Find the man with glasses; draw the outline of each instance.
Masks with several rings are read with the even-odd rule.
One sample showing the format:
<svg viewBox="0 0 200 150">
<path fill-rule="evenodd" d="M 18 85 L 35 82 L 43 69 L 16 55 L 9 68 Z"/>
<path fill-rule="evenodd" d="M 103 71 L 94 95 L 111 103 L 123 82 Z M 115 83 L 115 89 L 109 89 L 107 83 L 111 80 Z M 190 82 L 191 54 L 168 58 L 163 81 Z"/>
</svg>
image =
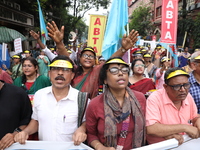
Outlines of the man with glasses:
<svg viewBox="0 0 200 150">
<path fill-rule="evenodd" d="M 179 141 L 179 145 L 184 142 L 182 135 L 187 134 L 192 138 L 198 138 L 200 129 L 200 121 L 199 116 L 197 113 L 197 108 L 192 97 L 189 92 L 190 84 L 188 80 L 189 76 L 190 75 L 181 68 L 175 67 L 176 68 L 171 68 L 167 70 L 164 76 L 165 83 L 163 84 L 164 88 L 154 92 L 148 97 L 147 102 L 146 116 L 147 136 L 147 140 L 149 144 L 160 142 L 166 139 L 175 138 Z"/>
<path fill-rule="evenodd" d="M 60 55 L 53 59 L 51 64 L 49 65 L 50 67 L 49 76 L 52 83 L 52 86 L 44 88 L 36 92 L 34 96 L 34 102 L 32 119 L 28 126 L 21 132 L 15 136 L 15 141 L 24 144 L 26 139 L 28 139 L 28 136 L 38 131 L 39 135 L 39 140 L 48 141 L 64 141 L 68 142 L 73 141 L 75 145 L 78 145 L 86 140 L 86 131 L 84 115 L 85 110 L 87 106 L 88 102 L 87 96 L 82 93 L 80 94 L 78 90 L 72 88 L 70 84 L 72 79 L 74 78 L 74 67 L 73 63 L 69 57 Z"/>
<path fill-rule="evenodd" d="M 190 89 L 189 91 L 192 96 L 193 97 L 196 104 L 197 105 L 198 113 L 200 113 L 200 51 L 193 53 L 190 60 L 190 66 L 192 69 L 193 70 L 190 75 L 189 79 L 190 85 L 191 83 Z"/>
</svg>

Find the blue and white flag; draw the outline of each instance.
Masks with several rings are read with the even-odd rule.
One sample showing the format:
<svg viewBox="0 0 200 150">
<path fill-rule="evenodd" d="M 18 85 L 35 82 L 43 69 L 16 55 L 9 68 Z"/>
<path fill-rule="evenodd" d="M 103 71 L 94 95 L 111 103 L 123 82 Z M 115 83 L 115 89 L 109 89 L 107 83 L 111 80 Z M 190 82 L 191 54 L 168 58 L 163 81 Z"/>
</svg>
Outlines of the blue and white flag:
<svg viewBox="0 0 200 150">
<path fill-rule="evenodd" d="M 126 32 L 125 27 L 128 23 L 128 9 L 127 0 L 113 0 L 109 14 L 104 37 L 103 45 L 102 54 L 105 59 L 107 59 L 111 57 L 113 53 L 115 53 L 119 47 L 118 44 L 121 40 L 123 36 Z"/>
<path fill-rule="evenodd" d="M 42 43 L 46 45 L 46 41 L 48 37 L 48 32 L 46 28 L 46 25 L 44 20 L 43 15 L 40 4 L 39 0 L 37 0 L 38 4 L 39 15 L 40 25 L 41 39 Z"/>
</svg>

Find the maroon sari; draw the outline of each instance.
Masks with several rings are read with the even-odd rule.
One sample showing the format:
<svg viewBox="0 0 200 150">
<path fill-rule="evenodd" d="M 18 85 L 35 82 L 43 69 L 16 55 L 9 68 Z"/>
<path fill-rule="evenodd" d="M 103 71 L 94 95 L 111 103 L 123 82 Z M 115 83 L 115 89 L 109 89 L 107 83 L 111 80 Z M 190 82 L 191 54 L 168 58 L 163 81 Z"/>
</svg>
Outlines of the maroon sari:
<svg viewBox="0 0 200 150">
<path fill-rule="evenodd" d="M 153 79 L 145 78 L 135 83 L 130 85 L 129 87 L 133 90 L 141 92 L 144 94 L 150 90 L 155 89 L 155 85 L 153 81 L 151 80 Z"/>
<path fill-rule="evenodd" d="M 83 81 L 83 84 L 79 90 L 82 92 L 88 92 L 90 94 L 89 97 L 91 99 L 97 96 L 98 95 L 99 83 L 99 76 L 100 70 L 104 63 L 101 64 L 96 66 L 92 68 L 92 70 L 87 74 L 83 74 L 78 76 L 73 79 L 72 85 L 75 89 L 81 81 L 82 83 Z"/>
</svg>

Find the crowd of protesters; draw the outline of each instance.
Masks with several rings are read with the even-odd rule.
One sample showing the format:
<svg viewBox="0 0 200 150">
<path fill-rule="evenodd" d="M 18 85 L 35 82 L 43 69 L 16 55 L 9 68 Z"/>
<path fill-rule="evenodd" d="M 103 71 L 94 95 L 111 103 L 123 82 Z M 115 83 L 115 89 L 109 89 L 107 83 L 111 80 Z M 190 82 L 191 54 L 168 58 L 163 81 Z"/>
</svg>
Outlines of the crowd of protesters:
<svg viewBox="0 0 200 150">
<path fill-rule="evenodd" d="M 187 134 L 192 138 L 198 138 L 200 135 L 200 97 L 198 93 L 200 92 L 200 51 L 196 50 L 191 55 L 188 51 L 188 46 L 178 54 L 179 67 L 174 67 L 174 60 L 170 55 L 165 48 L 158 44 L 155 49 L 139 46 L 134 46 L 138 35 L 137 31 L 132 30 L 127 37 L 125 34 L 122 39 L 121 47 L 107 60 L 102 56 L 96 56 L 95 50 L 89 46 L 81 44 L 74 48 L 70 45 L 64 45 L 63 41 L 64 35 L 64 26 L 59 30 L 54 22 L 47 24 L 50 37 L 55 41 L 57 47 L 49 48 L 41 42 L 39 34 L 33 31 L 30 31 L 31 36 L 35 39 L 40 46 L 41 50 L 36 57 L 32 56 L 30 51 L 26 50 L 21 54 L 12 55 L 12 64 L 9 69 L 5 64 L 0 67 L 0 118 L 1 122 L 0 139 L 0 150 L 10 146 L 15 142 L 24 144 L 27 139 L 34 140 L 59 141 L 73 141 L 76 146 L 83 142 L 98 150 L 126 150 L 139 147 L 172 138 L 176 138 L 180 145 L 184 141 L 182 135 Z M 122 57 L 130 48 L 130 64 L 124 61 Z M 15 100 L 19 93 L 22 97 Z M 37 137 L 31 135 L 38 132 Z M 10 107 L 11 102 L 16 106 Z M 9 93 L 9 88 L 14 90 Z M 16 117 L 13 121 L 9 119 Z"/>
</svg>

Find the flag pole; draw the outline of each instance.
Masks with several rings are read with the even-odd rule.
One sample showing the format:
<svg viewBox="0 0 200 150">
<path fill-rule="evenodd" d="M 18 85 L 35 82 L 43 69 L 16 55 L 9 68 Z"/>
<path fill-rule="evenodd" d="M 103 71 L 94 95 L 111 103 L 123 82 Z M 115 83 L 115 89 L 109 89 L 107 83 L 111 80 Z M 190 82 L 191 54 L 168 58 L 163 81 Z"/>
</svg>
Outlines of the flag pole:
<svg viewBox="0 0 200 150">
<path fill-rule="evenodd" d="M 185 31 L 184 40 L 183 41 L 182 48 L 184 48 L 185 43 L 187 35 L 187 31 Z"/>
<path fill-rule="evenodd" d="M 128 64 L 130 64 L 130 49 L 127 51 L 128 55 Z M 127 35 L 129 35 L 129 22 L 127 25 Z"/>
</svg>

